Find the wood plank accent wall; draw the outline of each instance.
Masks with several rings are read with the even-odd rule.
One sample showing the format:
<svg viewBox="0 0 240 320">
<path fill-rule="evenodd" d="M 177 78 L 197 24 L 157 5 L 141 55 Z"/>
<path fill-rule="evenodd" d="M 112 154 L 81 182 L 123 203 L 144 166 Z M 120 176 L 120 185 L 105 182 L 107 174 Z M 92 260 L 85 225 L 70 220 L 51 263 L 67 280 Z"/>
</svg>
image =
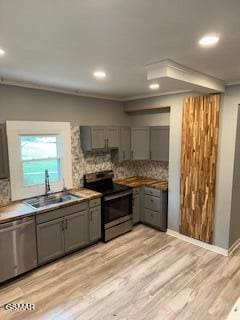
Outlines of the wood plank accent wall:
<svg viewBox="0 0 240 320">
<path fill-rule="evenodd" d="M 217 154 L 219 125 L 219 117 L 220 95 L 214 95 L 195 97 L 188 97 L 184 99 L 184 104 L 182 122 L 182 139 L 181 162 L 180 200 L 180 232 L 185 235 L 211 244 L 213 239 L 214 218 L 215 196 L 216 172 Z"/>
</svg>

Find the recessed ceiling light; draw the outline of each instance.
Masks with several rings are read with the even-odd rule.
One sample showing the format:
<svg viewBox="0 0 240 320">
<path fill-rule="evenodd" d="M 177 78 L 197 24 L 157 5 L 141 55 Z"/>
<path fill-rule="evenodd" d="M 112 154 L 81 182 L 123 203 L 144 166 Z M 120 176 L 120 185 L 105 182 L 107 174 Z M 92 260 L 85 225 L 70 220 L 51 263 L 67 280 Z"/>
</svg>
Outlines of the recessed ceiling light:
<svg viewBox="0 0 240 320">
<path fill-rule="evenodd" d="M 105 72 L 101 70 L 98 70 L 94 72 L 94 77 L 99 78 L 97 79 L 102 79 L 106 77 L 106 73 Z"/>
<path fill-rule="evenodd" d="M 0 56 L 1 56 L 5 55 L 5 51 L 2 49 L 0 49 Z"/>
<path fill-rule="evenodd" d="M 149 85 L 149 87 L 151 90 L 155 90 L 159 89 L 159 84 L 157 83 L 153 83 Z"/>
<path fill-rule="evenodd" d="M 199 40 L 199 45 L 203 47 L 209 47 L 214 45 L 218 43 L 219 39 L 219 36 L 215 34 L 208 34 L 210 35 L 206 35 Z"/>
</svg>

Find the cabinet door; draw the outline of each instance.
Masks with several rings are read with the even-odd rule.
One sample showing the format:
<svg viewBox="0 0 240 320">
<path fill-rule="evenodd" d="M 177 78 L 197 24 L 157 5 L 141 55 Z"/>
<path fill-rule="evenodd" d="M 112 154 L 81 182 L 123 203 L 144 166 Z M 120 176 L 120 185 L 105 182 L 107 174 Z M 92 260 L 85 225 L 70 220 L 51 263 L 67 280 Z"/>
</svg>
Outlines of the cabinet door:
<svg viewBox="0 0 240 320">
<path fill-rule="evenodd" d="M 150 150 L 149 147 L 149 128 L 147 127 L 144 127 L 140 128 L 132 128 L 132 159 L 135 160 L 145 160 L 149 159 Z"/>
<path fill-rule="evenodd" d="M 89 234 L 90 242 L 93 242 L 99 240 L 101 237 L 101 207 L 99 206 L 89 210 Z"/>
<path fill-rule="evenodd" d="M 6 128 L 5 124 L 0 124 L 0 179 L 3 178 L 7 178 L 9 177 L 8 156 L 7 137 L 6 136 Z"/>
<path fill-rule="evenodd" d="M 120 133 L 119 128 L 115 127 L 108 127 L 106 128 L 106 132 L 107 144 L 108 148 L 119 148 L 120 142 Z"/>
<path fill-rule="evenodd" d="M 65 252 L 68 252 L 74 250 L 87 244 L 88 240 L 88 210 L 83 211 L 75 213 L 64 218 L 64 230 L 65 248 Z"/>
<path fill-rule="evenodd" d="M 162 127 L 152 127 L 150 130 L 150 156 L 151 160 L 168 161 L 169 161 L 169 127 L 164 126 Z"/>
<path fill-rule="evenodd" d="M 57 219 L 52 221 L 44 223 L 37 225 L 37 237 L 38 259 L 38 263 L 41 264 L 54 259 L 64 254 L 64 243 L 63 230 L 64 228 L 63 219 Z"/>
<path fill-rule="evenodd" d="M 140 222 L 140 197 L 139 195 L 137 196 L 133 196 L 133 207 L 132 214 L 133 224 L 135 224 L 139 222 Z"/>
<path fill-rule="evenodd" d="M 131 159 L 131 131 L 130 127 L 122 127 L 121 130 L 121 144 L 120 157 L 120 161 L 129 160 Z"/>
<path fill-rule="evenodd" d="M 99 127 L 95 126 L 97 127 L 92 127 L 91 131 L 92 135 L 92 149 L 102 149 L 106 147 L 106 131 L 105 127 L 101 127 L 100 125 Z"/>
</svg>

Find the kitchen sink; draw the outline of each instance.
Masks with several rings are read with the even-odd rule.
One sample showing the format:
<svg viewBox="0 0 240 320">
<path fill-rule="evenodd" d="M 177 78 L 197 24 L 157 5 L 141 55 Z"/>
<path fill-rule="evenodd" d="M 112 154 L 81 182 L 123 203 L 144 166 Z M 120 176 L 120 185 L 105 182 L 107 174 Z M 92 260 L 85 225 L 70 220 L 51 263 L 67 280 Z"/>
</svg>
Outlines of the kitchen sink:
<svg viewBox="0 0 240 320">
<path fill-rule="evenodd" d="M 35 209 L 53 206 L 57 204 L 72 202 L 80 198 L 81 198 L 81 196 L 77 196 L 67 192 L 60 192 L 58 193 L 52 194 L 29 199 L 24 201 L 23 203 L 28 205 Z"/>
</svg>

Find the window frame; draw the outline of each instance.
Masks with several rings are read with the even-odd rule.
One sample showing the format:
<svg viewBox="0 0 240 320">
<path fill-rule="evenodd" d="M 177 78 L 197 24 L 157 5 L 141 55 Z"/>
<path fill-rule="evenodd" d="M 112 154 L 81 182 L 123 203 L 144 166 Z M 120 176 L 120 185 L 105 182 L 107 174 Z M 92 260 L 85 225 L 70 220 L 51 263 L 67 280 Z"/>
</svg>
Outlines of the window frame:
<svg viewBox="0 0 240 320">
<path fill-rule="evenodd" d="M 72 189 L 72 167 L 71 144 L 71 128 L 69 122 L 21 121 L 6 121 L 8 143 L 9 155 L 10 180 L 11 188 L 11 199 L 15 201 L 42 195 L 45 193 L 45 184 L 24 186 L 23 181 L 21 151 L 20 136 L 25 136 L 29 135 L 32 136 L 36 135 L 40 136 L 44 135 L 48 136 L 57 135 L 59 139 L 59 149 L 58 151 L 61 158 L 61 179 L 55 182 L 51 182 L 51 192 L 57 192 L 62 190 L 64 186 L 68 189 Z"/>
</svg>

